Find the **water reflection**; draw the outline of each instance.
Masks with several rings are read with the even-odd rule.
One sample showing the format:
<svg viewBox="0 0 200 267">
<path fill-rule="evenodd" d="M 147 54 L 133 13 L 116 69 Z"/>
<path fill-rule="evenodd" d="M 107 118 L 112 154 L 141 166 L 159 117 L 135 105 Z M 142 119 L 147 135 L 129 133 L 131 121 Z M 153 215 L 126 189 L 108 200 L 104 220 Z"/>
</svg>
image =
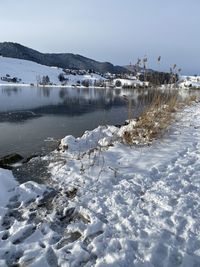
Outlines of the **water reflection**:
<svg viewBox="0 0 200 267">
<path fill-rule="evenodd" d="M 22 88 L 16 87 L 3 87 L 2 90 L 2 94 L 4 94 L 8 96 L 10 96 L 17 95 L 21 89 Z"/>
<path fill-rule="evenodd" d="M 92 112 L 95 110 L 108 110 L 114 107 L 120 107 L 126 104 L 121 96 L 127 91 L 121 92 L 124 90 L 118 90 L 114 91 L 109 89 L 76 88 L 19 88 L 15 87 L 13 88 L 3 88 L 1 92 L 0 99 L 0 121 L 6 121 L 11 122 L 24 121 L 41 116 L 49 114 L 55 114 L 67 116 L 81 115 L 84 113 Z"/>
<path fill-rule="evenodd" d="M 122 124 L 128 117 L 128 105 L 124 98 L 125 94 L 131 102 L 132 112 L 134 117 L 138 116 L 153 98 L 152 92 L 148 90 L 124 90 L 118 89 L 114 90 L 110 89 L 76 88 L 54 88 L 18 87 L 1 87 L 0 92 L 0 156 L 15 152 L 26 156 L 35 153 L 47 152 L 53 149 L 57 146 L 57 142 L 44 142 L 44 140 L 57 140 L 69 134 L 76 136 L 81 136 L 85 130 L 91 130 L 99 125 L 112 124 Z"/>
<path fill-rule="evenodd" d="M 51 92 L 50 88 L 43 88 L 42 93 L 43 91 L 43 96 L 46 97 L 50 97 L 50 92 Z"/>
<path fill-rule="evenodd" d="M 99 125 L 106 124 L 116 124 L 123 123 L 127 116 L 127 111 L 126 104 L 122 96 L 129 93 L 133 98 L 137 97 L 137 93 L 131 93 L 127 91 L 119 90 L 114 91 L 109 89 L 75 88 L 47 88 L 25 87 L 1 87 L 0 92 L 0 156 L 11 153 L 16 152 L 25 156 L 34 153 L 46 153 L 57 146 L 57 142 L 43 142 L 50 137 L 56 141 L 68 134 L 76 136 L 82 135 L 84 131 L 93 129 Z"/>
</svg>

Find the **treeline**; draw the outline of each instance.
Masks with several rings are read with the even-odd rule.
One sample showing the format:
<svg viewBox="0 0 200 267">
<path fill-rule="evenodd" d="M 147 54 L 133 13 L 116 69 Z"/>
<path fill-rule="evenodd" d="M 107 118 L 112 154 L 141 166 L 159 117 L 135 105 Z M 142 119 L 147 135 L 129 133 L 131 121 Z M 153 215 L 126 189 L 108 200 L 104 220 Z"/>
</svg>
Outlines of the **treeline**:
<svg viewBox="0 0 200 267">
<path fill-rule="evenodd" d="M 178 74 L 162 72 L 148 72 L 146 73 L 140 74 L 139 79 L 141 81 L 145 81 L 149 82 L 149 83 L 154 85 L 169 84 L 176 83 L 178 80 Z"/>
</svg>

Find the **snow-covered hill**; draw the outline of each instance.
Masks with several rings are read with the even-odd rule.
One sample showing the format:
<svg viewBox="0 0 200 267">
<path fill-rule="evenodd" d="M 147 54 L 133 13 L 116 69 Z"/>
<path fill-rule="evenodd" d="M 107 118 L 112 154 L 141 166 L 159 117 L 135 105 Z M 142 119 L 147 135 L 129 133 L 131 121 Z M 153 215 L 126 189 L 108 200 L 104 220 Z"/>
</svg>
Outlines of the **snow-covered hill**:
<svg viewBox="0 0 200 267">
<path fill-rule="evenodd" d="M 124 68 L 119 66 L 115 66 L 111 63 L 107 62 L 101 62 L 85 57 L 81 55 L 69 53 L 42 53 L 31 48 L 22 45 L 18 43 L 8 42 L 0 43 L 0 55 L 10 58 L 15 58 L 25 60 L 33 61 L 40 64 L 48 66 L 55 66 L 66 69 L 91 69 L 96 72 L 105 73 L 109 72 L 114 73 L 123 73 L 127 70 Z"/>
<path fill-rule="evenodd" d="M 104 80 L 100 75 L 96 74 L 90 74 L 86 73 L 82 75 L 65 74 L 61 68 L 56 67 L 52 67 L 41 65 L 31 61 L 18 59 L 8 58 L 4 57 L 0 57 L 0 84 L 13 84 L 13 78 L 17 78 L 18 83 L 23 84 L 32 84 L 36 85 L 41 82 L 42 83 L 44 77 L 49 76 L 49 83 L 55 85 L 59 85 L 64 84 L 68 86 L 80 84 L 84 81 L 88 81 L 90 85 L 94 85 L 95 81 L 98 82 Z M 65 81 L 62 80 L 62 83 L 59 79 L 59 74 L 63 74 Z"/>
</svg>

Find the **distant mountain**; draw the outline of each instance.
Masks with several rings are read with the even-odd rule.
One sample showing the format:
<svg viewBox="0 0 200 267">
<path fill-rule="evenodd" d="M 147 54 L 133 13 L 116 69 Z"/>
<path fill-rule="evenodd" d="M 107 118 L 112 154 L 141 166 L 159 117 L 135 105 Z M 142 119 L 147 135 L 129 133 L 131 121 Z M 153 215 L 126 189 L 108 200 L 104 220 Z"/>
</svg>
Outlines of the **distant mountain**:
<svg viewBox="0 0 200 267">
<path fill-rule="evenodd" d="M 120 73 L 127 72 L 126 68 L 121 67 L 119 66 L 115 66 L 108 62 L 100 62 L 84 57 L 80 55 L 76 55 L 71 53 L 41 53 L 37 51 L 21 45 L 21 44 L 9 42 L 0 43 L 0 55 L 7 57 L 28 60 L 44 65 L 51 66 L 56 66 L 61 68 L 72 69 L 84 69 L 86 70 L 91 69 L 97 72 L 104 73 L 108 72 L 113 73 Z"/>
</svg>

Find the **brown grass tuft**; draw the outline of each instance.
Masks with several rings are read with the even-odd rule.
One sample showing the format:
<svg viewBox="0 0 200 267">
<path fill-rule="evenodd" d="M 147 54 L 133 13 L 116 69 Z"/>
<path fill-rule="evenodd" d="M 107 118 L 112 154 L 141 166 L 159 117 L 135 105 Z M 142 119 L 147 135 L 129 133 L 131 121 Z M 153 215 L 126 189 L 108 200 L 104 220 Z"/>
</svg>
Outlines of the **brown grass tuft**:
<svg viewBox="0 0 200 267">
<path fill-rule="evenodd" d="M 166 129 L 171 123 L 174 117 L 174 113 L 178 107 L 178 95 L 177 91 L 173 90 L 174 91 L 163 92 L 159 90 L 155 90 L 154 94 L 155 94 L 150 104 L 147 108 L 141 115 L 138 119 L 134 126 L 130 130 L 130 126 L 127 131 L 125 130 L 123 134 L 123 139 L 125 143 L 130 144 L 146 144 L 150 143 L 155 139 L 159 137 L 164 133 Z"/>
</svg>

